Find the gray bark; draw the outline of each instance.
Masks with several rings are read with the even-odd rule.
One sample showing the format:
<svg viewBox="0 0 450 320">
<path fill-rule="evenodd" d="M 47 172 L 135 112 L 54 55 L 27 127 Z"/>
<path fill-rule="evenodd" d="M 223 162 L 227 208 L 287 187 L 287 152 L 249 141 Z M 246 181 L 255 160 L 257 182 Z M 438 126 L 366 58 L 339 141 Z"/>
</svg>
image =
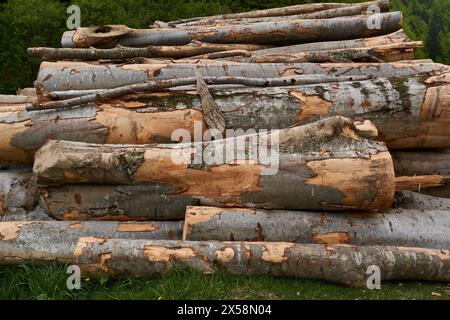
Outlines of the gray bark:
<svg viewBox="0 0 450 320">
<path fill-rule="evenodd" d="M 81 267 L 83 276 L 97 276 L 101 275 L 151 277 L 164 273 L 170 270 L 189 267 L 201 272 L 212 273 L 223 270 L 242 275 L 254 274 L 324 280 L 348 286 L 366 287 L 368 275 L 366 273 L 369 266 L 376 265 L 381 269 L 381 280 L 412 280 L 450 282 L 450 254 L 448 250 L 378 246 L 314 245 L 261 242 L 257 243 L 243 242 L 193 242 L 121 239 L 80 238 L 74 250 L 58 250 L 52 256 L 62 263 L 70 262 Z M 11 264 L 35 263 L 45 261 L 50 249 L 45 247 L 33 248 L 15 245 L 6 241 L 0 241 L 0 264 Z"/>
<path fill-rule="evenodd" d="M 322 213 L 299 211 L 284 211 L 274 210 L 270 211 L 246 209 L 225 209 L 210 207 L 187 207 L 183 239 L 191 241 L 250 241 L 291 242 L 309 244 L 313 243 L 332 244 L 347 244 L 364 246 L 379 245 L 409 247 L 421 247 L 441 249 L 450 247 L 450 211 L 431 210 L 427 211 L 415 210 L 393 210 L 382 213 L 362 213 L 358 214 L 346 213 Z"/>
<path fill-rule="evenodd" d="M 151 65 L 95 65 L 77 62 L 43 63 L 37 77 L 36 86 L 41 95 L 56 91 L 75 90 L 108 89 L 130 84 L 140 83 L 154 79 L 166 79 L 194 77 L 196 68 L 203 77 L 237 77 L 260 78 L 276 78 L 287 76 L 315 74 L 328 75 L 364 76 L 383 77 L 407 77 L 420 74 L 425 76 L 429 76 L 450 71 L 449 67 L 441 64 L 429 63 L 416 63 L 412 61 L 408 63 L 357 63 L 353 64 L 341 63 L 317 64 L 309 63 L 287 64 L 231 64 L 223 63 L 211 65 L 203 64 L 173 64 Z"/>
<path fill-rule="evenodd" d="M 384 144 L 363 138 L 367 133 L 371 134 L 370 128 L 354 126 L 351 120 L 339 117 L 331 117 L 323 121 L 273 132 L 269 136 L 256 134 L 209 142 L 141 146 L 133 145 L 100 145 L 61 141 L 50 141 L 36 153 L 34 171 L 40 185 L 87 184 L 141 184 L 168 183 L 181 198 L 187 196 L 202 199 L 202 203 L 218 206 L 251 206 L 265 208 L 328 210 L 389 208 L 391 204 L 395 187 L 392 162 Z M 264 159 L 256 154 L 256 148 L 264 153 L 264 141 L 274 138 L 279 133 L 279 143 L 272 139 L 266 150 L 273 152 L 270 159 Z M 223 160 L 222 155 L 231 148 L 239 152 Z M 278 148 L 279 156 L 274 153 Z M 249 141 L 244 147 L 244 141 Z"/>
</svg>

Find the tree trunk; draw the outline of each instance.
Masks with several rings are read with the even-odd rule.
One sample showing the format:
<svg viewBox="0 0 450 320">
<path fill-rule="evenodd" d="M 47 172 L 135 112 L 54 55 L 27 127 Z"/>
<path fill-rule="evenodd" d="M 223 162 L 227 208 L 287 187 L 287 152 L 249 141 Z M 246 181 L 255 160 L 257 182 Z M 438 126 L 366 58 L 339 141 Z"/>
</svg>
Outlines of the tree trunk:
<svg viewBox="0 0 450 320">
<path fill-rule="evenodd" d="M 310 74 L 358 76 L 389 77 L 407 77 L 415 75 L 431 76 L 445 72 L 450 72 L 450 67 L 441 64 L 429 63 L 417 63 L 412 61 L 407 63 L 335 63 L 319 64 L 309 63 L 287 64 L 256 64 L 244 63 L 238 64 L 218 63 L 213 65 L 201 64 L 188 64 L 130 65 L 96 65 L 79 62 L 42 63 L 40 70 L 37 77 L 36 86 L 40 95 L 48 95 L 50 92 L 72 90 L 108 89 L 130 84 L 141 83 L 153 79 L 168 79 L 194 77 L 196 68 L 203 77 L 237 77 L 260 78 L 277 78 L 285 76 L 306 75 Z"/>
<path fill-rule="evenodd" d="M 2 108 L 6 106 L 11 106 L 34 102 L 37 99 L 34 97 L 22 95 L 6 95 L 0 94 L 0 107 Z"/>
<path fill-rule="evenodd" d="M 97 102 L 113 98 L 124 95 L 140 92 L 159 92 L 182 86 L 188 86 L 198 83 L 197 74 L 200 78 L 202 76 L 197 72 L 196 77 L 188 78 L 163 79 L 149 80 L 142 83 L 127 85 L 111 89 L 102 90 L 94 93 L 65 100 L 43 103 L 38 102 L 29 104 L 25 107 L 27 111 L 31 111 L 68 108 L 83 105 L 92 102 Z M 317 84 L 366 80 L 370 78 L 366 76 L 336 76 L 314 75 L 300 75 L 296 76 L 290 76 L 278 78 L 259 78 L 237 77 L 217 77 L 201 78 L 210 85 L 242 85 L 250 87 L 271 87 L 300 85 Z M 197 85 L 196 90 L 200 97 L 203 98 L 202 92 Z M 205 82 L 203 87 L 209 91 Z"/>
<path fill-rule="evenodd" d="M 0 264 L 11 264 L 36 263 L 55 259 L 63 263 L 72 263 L 81 267 L 82 275 L 91 277 L 103 275 L 117 276 L 121 275 L 143 277 L 152 277 L 174 269 L 191 268 L 209 274 L 223 269 L 235 274 L 246 275 L 254 274 L 324 280 L 343 285 L 351 286 L 366 287 L 369 267 L 374 265 L 379 267 L 381 280 L 412 280 L 450 282 L 450 254 L 448 250 L 438 249 L 374 246 L 330 245 L 258 242 L 191 242 L 152 240 L 110 239 L 87 237 L 79 240 L 74 250 L 69 250 L 66 246 L 55 244 L 53 253 L 47 246 L 41 246 L 37 243 L 32 243 L 28 246 L 20 246 L 14 241 L 0 241 Z"/>
<path fill-rule="evenodd" d="M 169 184 L 161 183 L 133 185 L 69 185 L 41 188 L 40 197 L 40 202 L 48 215 L 58 220 L 86 221 L 146 221 L 169 220 L 184 220 L 186 206 L 200 204 L 200 199 L 192 196 L 179 195 Z"/>
<path fill-rule="evenodd" d="M 336 50 L 341 49 L 362 48 L 376 46 L 409 42 L 411 41 L 402 29 L 391 34 L 368 38 L 364 38 L 348 40 L 334 41 L 316 42 L 286 46 L 279 46 L 272 48 L 258 50 L 252 51 L 252 56 L 255 57 L 274 54 L 294 54 L 299 52 L 320 51 Z"/>
<path fill-rule="evenodd" d="M 172 109 L 165 111 L 161 108 L 159 112 L 154 112 L 150 110 L 142 112 L 148 104 L 136 102 L 125 102 L 121 108 L 122 100 L 117 100 L 111 104 L 93 104 L 73 109 L 27 112 L 24 107 L 11 109 L 14 111 L 0 109 L 0 164 L 7 164 L 11 163 L 20 164 L 32 163 L 34 153 L 49 139 L 57 139 L 73 141 L 80 141 L 93 143 L 130 144 L 141 144 L 159 142 L 170 142 L 172 132 L 179 128 L 184 128 L 193 134 L 195 122 L 203 123 L 203 116 L 201 111 L 190 109 L 180 110 Z"/>
<path fill-rule="evenodd" d="M 420 175 L 439 175 L 449 177 L 444 186 L 433 188 L 421 189 L 423 188 L 416 188 L 415 190 L 423 193 L 439 197 L 450 198 L 450 153 L 438 150 L 433 150 L 425 152 L 417 151 L 397 151 L 393 153 L 393 157 L 395 169 L 398 175 L 407 175 L 411 176 Z"/>
<path fill-rule="evenodd" d="M 182 222 L 156 222 L 148 223 L 134 222 L 130 223 L 116 222 L 83 222 L 27 221 L 15 221 L 11 222 L 0 222 L 0 264 L 6 264 L 50 262 L 57 259 L 61 262 L 69 262 L 81 239 L 89 240 L 113 238 L 128 239 L 138 239 L 177 240 L 181 237 L 182 227 Z"/>
<path fill-rule="evenodd" d="M 58 60 L 62 59 L 79 60 L 96 60 L 103 59 L 112 60 L 129 59 L 141 57 L 152 58 L 172 58 L 177 59 L 184 58 L 217 52 L 240 50 L 252 51 L 264 49 L 271 46 L 265 45 L 243 44 L 218 44 L 195 42 L 182 46 L 154 46 L 141 48 L 123 47 L 119 46 L 111 49 L 79 48 L 48 48 L 44 47 L 28 48 L 27 52 L 30 57 L 38 57 L 44 60 Z"/>
<path fill-rule="evenodd" d="M 34 209 L 37 203 L 37 188 L 31 172 L 21 171 L 0 171 L 0 219 L 7 214 L 23 214 Z"/>
<path fill-rule="evenodd" d="M 314 51 L 300 52 L 293 54 L 272 54 L 259 56 L 250 58 L 251 62 L 256 63 L 298 63 L 311 62 L 315 63 L 334 62 L 356 62 L 360 61 L 371 62 L 392 62 L 411 59 L 414 59 L 414 49 L 424 46 L 422 42 L 407 42 L 405 43 L 392 44 L 360 48 L 356 48 Z"/>
<path fill-rule="evenodd" d="M 75 31 L 68 31 L 64 33 L 62 40 L 62 47 L 110 47 L 118 44 L 131 47 L 144 47 L 154 45 L 158 46 L 167 45 L 185 45 L 194 40 L 211 43 L 240 43 L 274 45 L 287 44 L 293 44 L 323 41 L 356 39 L 392 33 L 402 28 L 402 14 L 398 11 L 388 13 L 382 13 L 371 16 L 339 17 L 331 19 L 309 20 L 287 20 L 276 22 L 266 22 L 243 25 L 231 25 L 215 27 L 201 27 L 193 29 L 180 29 L 176 28 L 162 29 L 130 29 L 123 26 L 107 26 L 87 28 L 80 28 Z M 380 28 L 373 28 L 372 24 L 375 20 L 380 21 Z"/>
<path fill-rule="evenodd" d="M 415 209 L 423 211 L 424 210 L 443 210 L 448 213 L 450 209 L 450 199 L 427 195 L 420 193 L 409 191 L 404 191 L 400 192 L 396 192 L 394 206 L 396 208 Z"/>
<path fill-rule="evenodd" d="M 167 26 L 173 26 L 179 28 L 186 27 L 209 26 L 231 25 L 240 24 L 245 24 L 263 22 L 274 22 L 282 20 L 313 19 L 326 19 L 339 17 L 354 16 L 371 13 L 370 8 L 377 8 L 381 12 L 385 12 L 389 11 L 389 0 L 382 0 L 378 1 L 354 4 L 353 5 L 335 8 L 317 11 L 309 13 L 299 14 L 284 16 L 271 16 L 267 17 L 245 18 L 223 19 L 214 19 L 214 20 L 206 18 L 203 20 L 196 20 L 179 24 L 166 23 Z M 161 23 L 158 23 L 151 28 L 159 28 Z"/>
<path fill-rule="evenodd" d="M 448 231 L 450 227 L 450 215 L 448 211 L 395 210 L 379 213 L 346 214 L 342 213 L 323 213 L 299 211 L 283 211 L 275 210 L 269 211 L 250 209 L 224 209 L 212 207 L 187 207 L 183 236 L 183 240 L 196 241 L 248 241 L 291 242 L 309 244 L 313 243 L 324 244 L 348 244 L 364 246 L 379 245 L 409 247 L 422 247 L 438 249 L 450 247 L 450 235 Z"/>
<path fill-rule="evenodd" d="M 173 25 L 182 24 L 190 22 L 205 23 L 205 21 L 211 21 L 231 19 L 254 18 L 266 17 L 283 16 L 288 16 L 298 14 L 305 14 L 320 11 L 333 9 L 338 8 L 349 7 L 353 4 L 345 3 L 313 3 L 311 4 L 303 4 L 290 6 L 286 7 L 276 8 L 272 8 L 264 10 L 257 10 L 248 12 L 236 13 L 224 14 L 205 17 L 198 17 L 185 19 L 181 19 L 169 22 L 167 23 Z"/>
<path fill-rule="evenodd" d="M 268 135 L 262 133 L 203 143 L 142 146 L 97 145 L 62 141 L 50 141 L 36 153 L 34 171 L 41 185 L 82 184 L 114 184 L 167 183 L 178 195 L 201 198 L 202 203 L 219 206 L 252 206 L 266 208 L 329 210 L 389 208 L 391 204 L 395 188 L 392 161 L 384 144 L 366 139 L 359 135 L 372 134 L 365 126 L 355 128 L 351 120 L 340 117 L 332 117 L 315 123 L 272 132 Z"/>
<path fill-rule="evenodd" d="M 310 122 L 334 115 L 340 115 L 353 118 L 358 121 L 371 120 L 379 130 L 381 140 L 387 143 L 389 149 L 430 148 L 443 148 L 450 147 L 450 125 L 450 105 L 449 100 L 450 84 L 438 83 L 431 84 L 429 80 L 423 80 L 419 77 L 395 77 L 391 78 L 380 78 L 373 80 L 272 88 L 241 88 L 212 90 L 215 101 L 224 114 L 227 128 L 258 129 L 277 129 Z M 190 92 L 174 92 L 165 94 L 142 94 L 129 97 L 131 101 L 144 101 L 150 106 L 164 106 L 165 110 L 176 105 L 178 109 L 187 109 L 202 110 L 198 97 Z"/>
</svg>

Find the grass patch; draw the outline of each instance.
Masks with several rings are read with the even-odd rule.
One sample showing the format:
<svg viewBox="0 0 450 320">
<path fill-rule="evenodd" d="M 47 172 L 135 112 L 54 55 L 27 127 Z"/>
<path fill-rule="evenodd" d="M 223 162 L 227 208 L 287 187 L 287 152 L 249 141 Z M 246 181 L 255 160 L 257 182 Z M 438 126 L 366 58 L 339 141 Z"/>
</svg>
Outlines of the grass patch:
<svg viewBox="0 0 450 320">
<path fill-rule="evenodd" d="M 54 264 L 47 264 L 35 266 L 0 267 L 0 299 L 139 299 L 143 300 L 174 299 L 268 299 L 379 299 L 430 299 L 437 300 L 450 298 L 447 284 L 410 282 L 396 282 L 382 283 L 382 290 L 371 290 L 355 288 L 348 288 L 319 281 L 266 277 L 268 276 L 238 276 L 223 272 L 207 275 L 191 270 L 174 270 L 160 277 L 143 280 L 131 278 L 105 279 L 83 279 L 81 290 L 68 290 L 66 286 L 67 275 L 64 267 Z M 433 292 L 441 295 L 432 295 Z"/>
</svg>

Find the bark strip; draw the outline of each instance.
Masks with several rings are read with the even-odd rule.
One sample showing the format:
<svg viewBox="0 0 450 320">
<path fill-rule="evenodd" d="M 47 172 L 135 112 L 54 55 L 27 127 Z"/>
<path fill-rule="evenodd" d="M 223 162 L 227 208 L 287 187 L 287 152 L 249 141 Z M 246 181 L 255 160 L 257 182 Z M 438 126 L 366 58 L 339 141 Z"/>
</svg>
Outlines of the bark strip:
<svg viewBox="0 0 450 320">
<path fill-rule="evenodd" d="M 36 153 L 34 171 L 41 185 L 84 184 L 114 184 L 167 183 L 182 196 L 198 197 L 202 202 L 222 206 L 252 206 L 266 208 L 329 210 L 387 208 L 391 205 L 394 192 L 394 179 L 392 161 L 384 144 L 361 137 L 371 131 L 364 127 L 354 127 L 352 120 L 340 117 L 332 117 L 315 123 L 265 134 L 256 134 L 203 143 L 139 146 L 97 145 L 63 141 L 50 141 Z M 261 152 L 273 152 L 271 158 L 261 158 Z M 222 157 L 233 149 L 234 155 Z"/>
</svg>

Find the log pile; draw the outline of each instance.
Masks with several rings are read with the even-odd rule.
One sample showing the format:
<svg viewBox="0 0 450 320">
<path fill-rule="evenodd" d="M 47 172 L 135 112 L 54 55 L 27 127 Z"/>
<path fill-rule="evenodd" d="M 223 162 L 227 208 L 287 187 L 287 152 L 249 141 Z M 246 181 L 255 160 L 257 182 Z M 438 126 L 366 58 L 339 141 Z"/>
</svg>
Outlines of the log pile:
<svg viewBox="0 0 450 320">
<path fill-rule="evenodd" d="M 121 25 L 96 26 L 64 32 L 61 48 L 28 48 L 29 55 L 43 59 L 34 88 L 23 89 L 14 96 L 0 96 L 0 264 L 39 263 L 49 261 L 78 264 L 86 276 L 110 275 L 153 276 L 174 268 L 190 267 L 208 273 L 224 269 L 237 274 L 262 274 L 325 280 L 348 286 L 366 286 L 368 266 L 379 266 L 382 280 L 450 281 L 450 67 L 427 60 L 414 60 L 414 50 L 423 44 L 409 39 L 402 29 L 402 13 L 389 11 L 389 0 L 356 4 L 328 3 L 299 5 L 234 14 L 153 23 L 148 29 L 134 29 Z"/>
</svg>

